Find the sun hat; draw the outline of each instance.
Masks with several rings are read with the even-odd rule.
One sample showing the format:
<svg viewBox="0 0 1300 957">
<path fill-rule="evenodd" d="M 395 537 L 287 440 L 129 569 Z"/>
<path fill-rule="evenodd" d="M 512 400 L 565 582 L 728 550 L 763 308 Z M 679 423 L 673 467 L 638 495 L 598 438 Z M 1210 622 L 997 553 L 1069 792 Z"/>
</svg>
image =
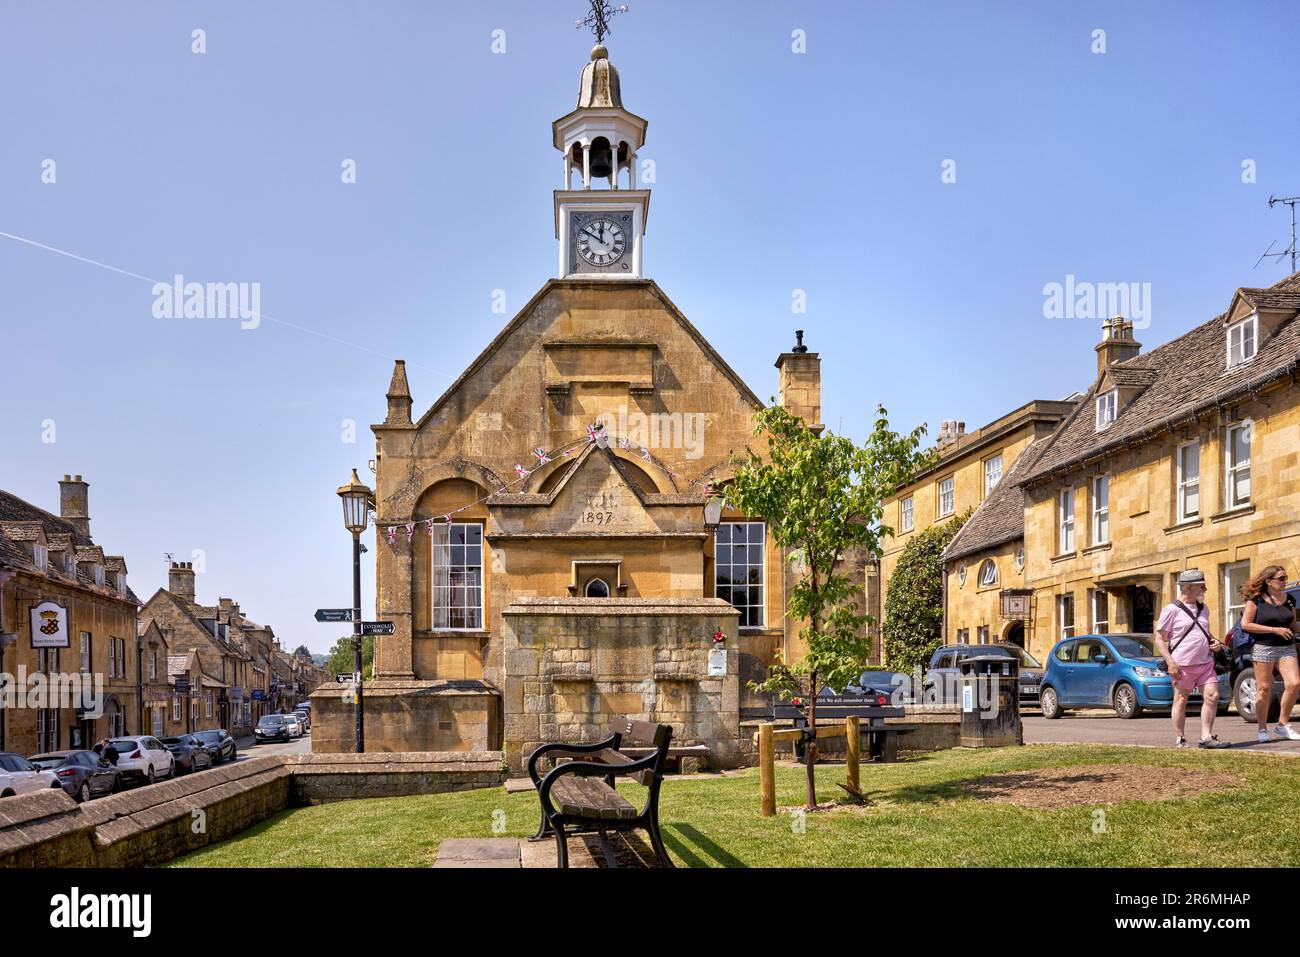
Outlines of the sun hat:
<svg viewBox="0 0 1300 957">
<path fill-rule="evenodd" d="M 1204 574 L 1201 570 L 1193 568 L 1184 571 L 1179 574 L 1177 581 L 1179 585 L 1206 585 L 1206 580 Z"/>
</svg>

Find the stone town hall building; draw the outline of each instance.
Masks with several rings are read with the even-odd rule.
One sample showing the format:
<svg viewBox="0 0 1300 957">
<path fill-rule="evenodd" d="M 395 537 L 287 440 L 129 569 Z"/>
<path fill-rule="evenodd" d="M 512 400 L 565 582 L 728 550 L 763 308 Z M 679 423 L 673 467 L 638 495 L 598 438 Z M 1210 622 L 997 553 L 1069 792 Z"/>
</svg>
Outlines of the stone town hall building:
<svg viewBox="0 0 1300 957">
<path fill-rule="evenodd" d="M 504 749 L 513 767 L 540 741 L 592 739 L 618 714 L 673 722 L 678 741 L 707 744 L 717 764 L 739 758 L 741 707 L 761 704 L 745 691 L 745 681 L 762 676 L 779 651 L 794 659 L 797 624 L 784 619 L 786 563 L 762 523 L 725 509 L 716 528 L 705 524 L 706 484 L 723 487 L 732 472 L 731 458 L 753 441 L 753 416 L 763 403 L 642 268 L 650 190 L 636 184 L 636 161 L 648 123 L 622 106 L 619 75 L 599 44 L 582 73 L 577 107 L 553 123 L 554 145 L 564 156 L 564 186 L 553 193 L 560 277 L 547 281 L 457 380 L 422 413 L 415 413 L 403 362 L 397 362 L 376 436 L 377 611 L 397 632 L 376 642 L 375 679 L 364 687 L 367 751 Z M 782 403 L 820 430 L 820 358 L 799 344 L 776 360 Z M 352 709 L 333 688 L 317 691 L 316 750 L 352 750 Z M 608 443 L 592 442 L 586 428 L 600 420 Z M 717 630 L 725 632 L 724 655 L 711 655 Z"/>
</svg>

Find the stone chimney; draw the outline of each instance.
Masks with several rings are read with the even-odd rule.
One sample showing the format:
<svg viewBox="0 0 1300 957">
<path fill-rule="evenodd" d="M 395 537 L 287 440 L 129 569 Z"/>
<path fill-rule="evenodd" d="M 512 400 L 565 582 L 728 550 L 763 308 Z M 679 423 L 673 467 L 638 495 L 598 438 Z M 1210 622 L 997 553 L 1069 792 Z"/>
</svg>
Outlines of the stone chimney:
<svg viewBox="0 0 1300 957">
<path fill-rule="evenodd" d="M 955 420 L 945 420 L 940 423 L 940 428 L 935 447 L 942 451 L 963 437 L 965 433 L 965 423 Z"/>
<path fill-rule="evenodd" d="M 1102 324 L 1102 341 L 1095 346 L 1098 364 L 1098 376 L 1110 365 L 1138 356 L 1142 345 L 1133 338 L 1133 323 L 1119 316 L 1112 319 L 1104 320 Z"/>
<path fill-rule="evenodd" d="M 388 408 L 384 426 L 412 426 L 412 401 L 405 371 L 405 361 L 397 358 L 387 395 Z"/>
<path fill-rule="evenodd" d="M 169 583 L 168 590 L 174 595 L 191 602 L 195 601 L 195 574 L 192 567 L 192 563 L 188 562 L 178 563 L 173 561 L 169 570 Z"/>
<path fill-rule="evenodd" d="M 232 612 L 233 600 L 229 598 L 219 597 L 218 601 L 219 605 L 220 619 L 228 623 L 233 621 Z"/>
<path fill-rule="evenodd" d="M 813 432 L 820 434 L 824 427 L 821 420 L 820 383 L 820 359 L 818 353 L 810 353 L 803 343 L 804 330 L 796 330 L 796 344 L 792 350 L 781 354 L 775 364 L 779 372 L 779 404 L 793 415 L 800 417 Z"/>
<path fill-rule="evenodd" d="M 65 474 L 60 483 L 60 516 L 74 526 L 79 535 L 90 541 L 90 533 L 88 509 L 88 483 L 84 482 L 81 475 L 70 476 Z"/>
</svg>

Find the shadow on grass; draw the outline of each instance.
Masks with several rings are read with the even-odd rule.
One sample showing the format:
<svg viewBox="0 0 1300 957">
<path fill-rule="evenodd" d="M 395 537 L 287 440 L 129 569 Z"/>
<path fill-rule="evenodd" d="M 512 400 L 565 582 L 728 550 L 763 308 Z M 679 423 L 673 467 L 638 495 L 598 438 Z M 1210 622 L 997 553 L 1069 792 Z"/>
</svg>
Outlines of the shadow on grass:
<svg viewBox="0 0 1300 957">
<path fill-rule="evenodd" d="M 700 832 L 692 825 L 684 823 L 676 823 L 669 825 L 661 825 L 661 833 L 667 848 L 675 853 L 691 867 L 702 867 L 719 866 L 731 868 L 745 868 L 746 865 Z M 678 838 L 678 834 L 695 845 L 698 850 L 712 859 L 717 865 L 710 864 L 694 853 Z"/>
</svg>

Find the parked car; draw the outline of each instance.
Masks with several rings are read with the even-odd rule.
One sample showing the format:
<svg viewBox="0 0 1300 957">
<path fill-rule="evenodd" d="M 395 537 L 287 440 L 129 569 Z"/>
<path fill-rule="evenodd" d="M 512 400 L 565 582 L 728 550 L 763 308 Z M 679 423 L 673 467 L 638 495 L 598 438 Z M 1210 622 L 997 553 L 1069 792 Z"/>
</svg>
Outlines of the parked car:
<svg viewBox="0 0 1300 957">
<path fill-rule="evenodd" d="M 309 732 L 311 727 L 310 711 L 306 706 L 300 705 L 294 709 L 295 716 L 299 719 L 303 726 L 304 732 Z"/>
<path fill-rule="evenodd" d="M 291 734 L 289 725 L 284 716 L 279 714 L 270 714 L 261 716 L 255 729 L 255 742 L 260 743 L 271 741 L 283 741 L 287 742 L 291 740 Z"/>
<path fill-rule="evenodd" d="M 80 803 L 121 790 L 121 776 L 116 767 L 96 753 L 89 750 L 71 750 L 45 753 L 31 757 L 30 762 L 40 769 L 53 772 L 66 792 Z"/>
<path fill-rule="evenodd" d="M 1039 700 L 1039 687 L 1043 678 L 1043 664 L 1020 646 L 1010 643 L 998 642 L 986 644 L 953 644 L 942 646 L 934 652 L 924 679 L 923 695 L 937 703 L 957 703 L 960 693 L 960 665 L 966 658 L 993 655 L 1015 658 L 1019 661 L 1019 697 L 1022 704 L 1037 704 Z"/>
<path fill-rule="evenodd" d="M 238 754 L 235 739 L 224 729 L 213 729 L 193 732 L 193 736 L 205 744 L 213 758 L 214 764 L 219 764 L 226 760 L 234 760 Z"/>
<path fill-rule="evenodd" d="M 118 753 L 117 767 L 124 783 L 153 783 L 160 779 L 174 778 L 176 764 L 174 756 L 161 741 L 152 736 L 143 735 L 111 739 L 110 744 Z"/>
<path fill-rule="evenodd" d="M 191 773 L 213 767 L 214 761 L 207 745 L 193 734 L 186 734 L 178 736 L 161 738 L 161 742 L 174 757 L 177 773 Z"/>
<path fill-rule="evenodd" d="M 1231 676 L 1232 700 L 1240 717 L 1251 724 L 1256 722 L 1254 703 L 1256 688 L 1252 654 L 1254 645 L 1253 637 L 1237 627 L 1229 656 L 1233 666 Z M 1284 689 L 1282 681 L 1275 668 L 1273 678 L 1273 689 L 1268 720 L 1274 723 L 1278 718 L 1280 711 L 1280 700 Z M 1287 589 L 1286 593 L 1292 597 L 1300 604 L 1300 584 Z"/>
<path fill-rule="evenodd" d="M 37 767 L 26 758 L 11 752 L 0 752 L 0 798 L 33 792 L 38 790 L 63 787 L 60 780 L 54 772 Z"/>
<path fill-rule="evenodd" d="M 855 684 L 846 689 L 845 693 L 876 692 L 886 696 L 890 705 L 901 705 L 913 702 L 915 698 L 914 679 L 910 674 L 885 670 L 870 670 L 862 673 Z"/>
<path fill-rule="evenodd" d="M 1041 707 L 1044 718 L 1058 719 L 1068 708 L 1112 708 L 1120 718 L 1134 718 L 1144 711 L 1170 709 L 1173 701 L 1173 685 L 1163 660 L 1156 651 L 1152 634 L 1109 634 L 1080 636 L 1061 640 L 1052 649 L 1041 688 Z M 1219 677 L 1221 699 L 1220 710 L 1226 710 L 1230 699 L 1230 676 Z M 1190 703 L 1198 709 L 1201 698 L 1199 690 L 1192 694 Z"/>
<path fill-rule="evenodd" d="M 303 724 L 295 714 L 290 713 L 282 715 L 288 727 L 291 739 L 299 739 L 303 736 L 304 732 Z"/>
</svg>

